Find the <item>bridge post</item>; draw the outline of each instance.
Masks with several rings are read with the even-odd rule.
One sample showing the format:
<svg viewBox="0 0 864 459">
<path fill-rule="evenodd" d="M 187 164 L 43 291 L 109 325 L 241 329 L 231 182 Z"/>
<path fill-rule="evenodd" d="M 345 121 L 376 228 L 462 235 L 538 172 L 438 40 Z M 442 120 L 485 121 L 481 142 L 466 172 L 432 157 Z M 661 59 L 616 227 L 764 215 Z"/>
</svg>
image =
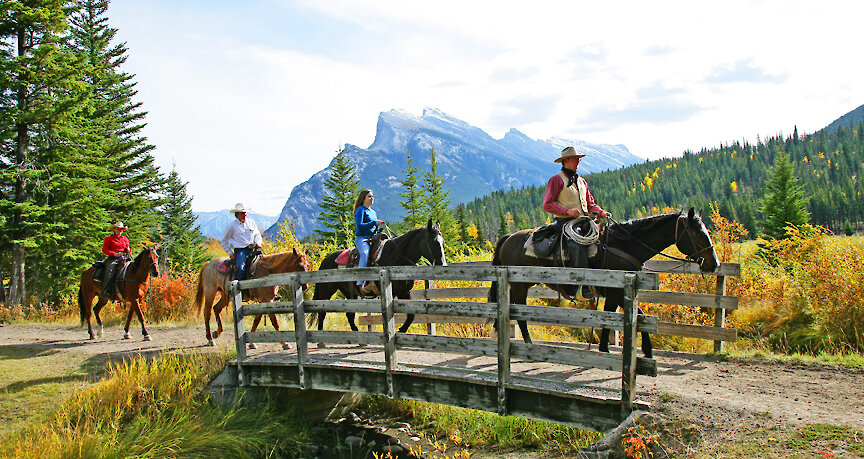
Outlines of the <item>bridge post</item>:
<svg viewBox="0 0 864 459">
<path fill-rule="evenodd" d="M 714 310 L 715 312 L 715 326 L 721 328 L 725 326 L 725 309 L 721 308 L 723 298 L 726 294 L 726 276 L 717 276 L 717 283 L 715 291 L 717 306 Z M 723 351 L 723 341 L 715 340 L 714 343 L 714 352 L 719 353 Z"/>
<path fill-rule="evenodd" d="M 305 390 L 307 385 L 304 368 L 308 360 L 308 351 L 306 330 L 305 317 L 305 308 L 302 287 L 299 275 L 295 274 L 291 279 L 291 286 L 293 294 L 294 316 L 294 327 L 298 364 L 298 372 L 300 388 Z"/>
<path fill-rule="evenodd" d="M 238 386 L 244 386 L 244 378 L 242 364 L 246 357 L 246 350 L 242 297 L 242 291 L 239 287 L 239 281 L 235 280 L 231 282 L 229 289 L 232 297 L 235 345 L 237 352 L 236 358 L 237 366 Z"/>
<path fill-rule="evenodd" d="M 388 398 L 396 398 L 397 394 L 394 385 L 392 369 L 395 364 L 395 327 L 393 305 L 393 299 L 392 284 L 390 278 L 390 272 L 386 269 L 379 270 L 380 294 L 382 313 L 382 331 L 384 335 L 385 366 Z"/>
<path fill-rule="evenodd" d="M 624 289 L 624 297 L 622 307 L 624 318 L 623 328 L 622 369 L 622 399 L 621 407 L 622 420 L 631 414 L 636 388 L 636 348 L 638 303 L 636 299 L 637 291 L 637 274 L 627 274 Z"/>
<path fill-rule="evenodd" d="M 511 336 L 510 317 L 510 291 L 508 271 L 507 268 L 499 268 L 496 270 L 497 292 L 497 326 L 498 330 L 497 343 L 498 371 L 498 414 L 503 416 L 509 414 L 506 386 L 510 381 L 510 340 Z"/>
</svg>

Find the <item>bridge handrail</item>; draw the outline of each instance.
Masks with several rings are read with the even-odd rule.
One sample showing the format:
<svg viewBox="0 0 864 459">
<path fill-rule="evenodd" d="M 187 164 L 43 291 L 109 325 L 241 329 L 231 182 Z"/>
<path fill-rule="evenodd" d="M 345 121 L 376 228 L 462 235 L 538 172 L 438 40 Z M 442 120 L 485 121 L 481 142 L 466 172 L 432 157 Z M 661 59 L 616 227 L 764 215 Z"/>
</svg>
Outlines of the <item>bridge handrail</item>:
<svg viewBox="0 0 864 459">
<path fill-rule="evenodd" d="M 637 372 L 636 333 L 640 325 L 637 321 L 636 294 L 640 286 L 651 287 L 656 285 L 656 276 L 632 272 L 566 268 L 479 266 L 385 267 L 319 271 L 277 274 L 261 279 L 231 282 L 231 292 L 234 302 L 238 374 L 242 386 L 244 379 L 242 365 L 246 358 L 246 344 L 248 339 L 265 338 L 269 335 L 245 333 L 242 317 L 256 311 L 274 312 L 278 310 L 294 313 L 294 329 L 301 388 L 308 385 L 303 371 L 308 359 L 308 341 L 329 340 L 346 343 L 383 344 L 388 397 L 397 396 L 392 374 L 396 359 L 397 344 L 409 345 L 416 343 L 441 349 L 456 348 L 464 351 L 466 341 L 455 340 L 450 337 L 397 335 L 395 330 L 394 313 L 420 307 L 415 300 L 393 300 L 393 281 L 423 279 L 497 281 L 497 304 L 472 303 L 472 312 L 487 318 L 494 311 L 498 332 L 495 348 L 498 358 L 498 412 L 505 415 L 508 411 L 507 388 L 510 381 L 510 359 L 515 356 L 533 359 L 539 355 L 538 361 L 571 362 L 574 355 L 542 345 L 521 345 L 511 342 L 510 319 L 541 315 L 550 320 L 565 323 L 590 321 L 623 329 L 624 341 L 621 356 L 601 356 L 590 360 L 601 368 L 620 370 L 622 375 L 620 414 L 625 417 L 632 410 L 635 394 L 635 380 Z M 364 301 L 344 301 L 328 306 L 320 302 L 304 301 L 301 286 L 306 283 L 355 281 L 376 279 L 381 290 L 379 306 L 383 325 L 381 334 L 366 332 L 328 332 L 306 331 L 305 314 L 319 308 L 331 310 L 334 305 L 356 311 L 378 312 Z M 510 281 L 572 284 L 587 284 L 624 289 L 623 313 L 609 313 L 598 311 L 569 310 L 562 313 L 549 308 L 510 304 Z M 282 285 L 291 285 L 293 294 L 292 307 L 280 301 L 279 306 L 242 305 L 242 289 Z M 489 340 L 474 338 L 469 343 L 485 352 Z M 641 367 L 653 367 L 656 373 L 656 365 L 652 359 L 643 359 Z M 652 327 L 651 320 L 641 323 L 642 329 Z M 433 304 L 426 307 L 440 308 L 442 304 Z"/>
</svg>

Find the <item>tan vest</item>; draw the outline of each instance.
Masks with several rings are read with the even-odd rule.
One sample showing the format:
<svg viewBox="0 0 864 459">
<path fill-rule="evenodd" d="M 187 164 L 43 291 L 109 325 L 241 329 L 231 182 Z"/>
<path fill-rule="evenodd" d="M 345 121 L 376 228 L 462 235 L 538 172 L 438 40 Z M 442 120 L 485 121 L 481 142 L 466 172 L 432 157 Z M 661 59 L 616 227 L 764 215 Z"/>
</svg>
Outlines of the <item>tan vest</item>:
<svg viewBox="0 0 864 459">
<path fill-rule="evenodd" d="M 567 208 L 575 208 L 580 210 L 583 216 L 588 213 L 587 204 L 587 182 L 580 175 L 574 184 L 568 187 L 567 184 L 570 178 L 562 171 L 557 174 L 562 178 L 564 185 L 556 201 L 560 205 Z M 556 215 L 556 217 L 563 218 L 573 218 L 566 214 L 564 215 Z"/>
</svg>

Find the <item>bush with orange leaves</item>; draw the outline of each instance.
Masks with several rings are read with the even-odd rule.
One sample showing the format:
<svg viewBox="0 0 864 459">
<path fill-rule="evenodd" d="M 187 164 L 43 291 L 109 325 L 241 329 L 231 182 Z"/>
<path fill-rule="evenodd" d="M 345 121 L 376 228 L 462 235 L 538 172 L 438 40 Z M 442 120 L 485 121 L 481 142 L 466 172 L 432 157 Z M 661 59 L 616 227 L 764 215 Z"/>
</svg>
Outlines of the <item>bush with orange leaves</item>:
<svg viewBox="0 0 864 459">
<path fill-rule="evenodd" d="M 733 316 L 734 324 L 746 336 L 763 337 L 773 349 L 784 352 L 864 352 L 864 251 L 864 245 L 859 237 L 835 237 L 825 228 L 809 225 L 787 227 L 788 239 L 765 241 L 760 244 L 762 249 L 751 256 L 742 272 L 742 288 L 738 293 L 742 307 Z"/>
</svg>

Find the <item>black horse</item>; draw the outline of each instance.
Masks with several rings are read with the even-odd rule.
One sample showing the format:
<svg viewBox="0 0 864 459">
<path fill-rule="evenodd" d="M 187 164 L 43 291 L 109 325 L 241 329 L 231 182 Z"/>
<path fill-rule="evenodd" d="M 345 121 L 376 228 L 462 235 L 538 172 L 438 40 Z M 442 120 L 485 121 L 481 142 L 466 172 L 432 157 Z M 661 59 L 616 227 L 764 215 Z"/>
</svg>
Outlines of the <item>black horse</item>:
<svg viewBox="0 0 864 459">
<path fill-rule="evenodd" d="M 605 243 L 601 244 L 597 255 L 589 260 L 589 268 L 638 271 L 645 262 L 673 244 L 692 262 L 698 263 L 702 272 L 713 272 L 720 265 L 710 237 L 699 214 L 691 207 L 686 214 L 682 212 L 657 215 L 607 226 Z M 527 229 L 503 237 L 498 241 L 491 265 L 532 266 L 555 266 L 552 260 L 526 256 L 523 246 L 533 230 Z M 623 288 L 599 288 L 598 293 L 606 298 L 604 310 L 614 312 L 623 302 Z M 524 283 L 511 283 L 510 297 L 512 304 L 526 304 L 528 289 L 534 284 Z M 652 347 L 649 334 L 642 332 L 642 348 L 646 357 L 651 357 Z M 609 329 L 603 329 L 601 333 L 600 351 L 608 353 Z M 526 321 L 520 319 L 518 323 L 525 342 L 531 343 Z M 489 302 L 497 302 L 497 287 L 493 281 L 489 296 Z M 553 289 L 567 296 L 564 285 L 547 285 Z"/>
<path fill-rule="evenodd" d="M 430 218 L 426 226 L 409 231 L 402 235 L 389 240 L 381 247 L 381 255 L 375 265 L 380 266 L 415 266 L 423 257 L 434 265 L 446 266 L 444 251 L 444 241 L 440 228 L 440 222 L 433 223 Z M 313 300 L 328 300 L 339 290 L 346 299 L 355 299 L 361 296 L 356 283 L 352 282 L 324 283 L 316 283 Z M 392 281 L 393 297 L 401 299 L 410 299 L 410 291 L 414 285 L 414 280 Z M 343 251 L 341 250 L 328 255 L 322 260 L 319 269 L 337 269 L 336 259 Z M 355 321 L 355 313 L 345 313 L 352 331 L 358 331 Z M 413 314 L 409 314 L 405 322 L 399 329 L 399 333 L 404 333 L 414 320 Z M 326 312 L 318 312 L 317 317 L 317 324 L 318 330 L 322 330 Z"/>
</svg>

